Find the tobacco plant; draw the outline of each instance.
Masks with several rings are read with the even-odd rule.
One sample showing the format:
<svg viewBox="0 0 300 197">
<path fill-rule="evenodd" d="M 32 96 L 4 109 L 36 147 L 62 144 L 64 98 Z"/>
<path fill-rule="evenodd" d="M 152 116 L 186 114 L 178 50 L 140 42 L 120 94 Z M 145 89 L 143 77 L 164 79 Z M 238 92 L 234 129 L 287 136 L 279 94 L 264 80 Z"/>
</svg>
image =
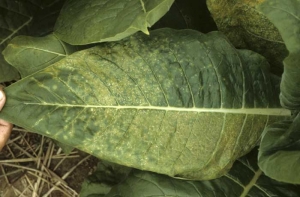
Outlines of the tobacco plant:
<svg viewBox="0 0 300 197">
<path fill-rule="evenodd" d="M 62 1 L 44 3 L 45 9 L 55 10 L 59 17 L 50 19 L 55 23 L 54 27 L 36 34 L 32 33 L 16 36 L 25 27 L 29 27 L 37 8 L 33 9 L 30 1 L 16 4 L 6 0 L 1 0 L 6 12 L 14 11 L 21 14 L 13 18 L 8 14 L 2 14 L 6 22 L 0 23 L 1 27 L 11 30 L 1 43 L 4 60 L 0 59 L 0 81 L 18 80 L 5 89 L 7 102 L 0 114 L 1 118 L 33 132 L 49 137 L 69 146 L 82 150 L 99 158 L 102 162 L 96 172 L 100 176 L 89 177 L 83 185 L 82 196 L 152 196 L 156 195 L 185 196 L 299 196 L 299 186 L 285 183 L 300 184 L 298 161 L 299 157 L 299 117 L 298 112 L 300 104 L 299 81 L 299 32 L 300 2 L 296 0 L 266 0 L 256 8 L 261 14 L 265 14 L 278 29 L 289 52 L 289 56 L 284 61 L 284 72 L 281 78 L 271 73 L 269 63 L 263 56 L 248 49 L 236 49 L 222 32 L 215 31 L 205 34 L 195 30 L 187 29 L 176 30 L 170 28 L 148 29 L 169 11 L 174 0 L 78 0 L 66 1 L 61 9 Z M 19 24 L 17 18 L 27 17 Z M 41 24 L 32 22 L 32 28 Z M 259 143 L 258 162 L 256 147 Z"/>
</svg>

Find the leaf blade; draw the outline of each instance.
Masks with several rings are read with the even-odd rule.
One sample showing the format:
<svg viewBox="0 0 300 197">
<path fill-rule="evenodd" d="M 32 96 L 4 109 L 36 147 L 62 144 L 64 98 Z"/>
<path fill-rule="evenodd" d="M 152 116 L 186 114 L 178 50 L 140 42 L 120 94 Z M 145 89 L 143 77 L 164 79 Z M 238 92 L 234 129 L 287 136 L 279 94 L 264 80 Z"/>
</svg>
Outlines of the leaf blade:
<svg viewBox="0 0 300 197">
<path fill-rule="evenodd" d="M 1 8 L 0 6 L 1 11 L 0 16 L 1 14 L 2 19 L 0 23 L 0 52 L 1 50 L 0 59 L 0 82 L 5 82 L 19 79 L 20 75 L 17 70 L 6 62 L 2 54 L 2 52 L 10 41 L 16 36 L 21 35 L 27 35 L 38 34 L 33 30 L 47 32 L 50 28 L 52 32 L 52 27 L 48 26 L 56 19 L 54 14 L 50 17 L 46 18 L 47 22 L 44 21 L 45 19 L 42 14 L 36 12 L 39 11 L 45 13 L 44 8 L 47 8 L 47 11 L 51 12 L 59 10 L 61 8 L 58 4 L 62 2 L 63 0 L 50 1 L 46 2 L 16 1 L 0 0 Z M 40 23 L 44 22 L 44 24 L 41 28 L 40 24 L 36 24 L 36 18 L 39 18 Z"/>
<path fill-rule="evenodd" d="M 249 152 L 249 154 L 235 162 L 231 170 L 225 175 L 220 178 L 208 181 L 185 181 L 153 173 L 137 171 L 133 171 L 125 181 L 119 182 L 119 184 L 114 185 L 111 190 L 106 196 L 120 196 L 124 197 L 151 196 L 175 196 L 182 197 L 191 196 L 198 197 L 206 196 L 210 197 L 219 196 L 238 196 L 242 197 L 249 196 L 259 196 L 263 197 L 274 196 L 285 196 L 296 197 L 298 196 L 299 186 L 277 182 L 264 175 L 257 165 L 256 161 L 257 155 L 257 150 Z M 103 183 L 101 180 L 99 184 Z M 102 195 L 105 194 L 103 191 Z"/>
<path fill-rule="evenodd" d="M 1 13 L 1 17 L 3 17 L 3 20 L 1 20 L 0 27 L 1 31 L 0 36 L 0 51 L 3 52 L 2 51 L 6 46 L 10 39 L 16 35 L 28 31 L 27 29 L 27 25 L 32 21 L 32 17 L 29 12 L 27 8 L 25 7 L 23 3 L 19 3 L 5 0 L 2 0 Z M 0 82 L 4 82 L 19 79 L 19 74 L 17 70 L 8 64 L 7 63 L 4 59 L 2 53 L 0 55 Z"/>
<path fill-rule="evenodd" d="M 300 168 L 298 167 L 298 163 L 300 158 L 299 153 L 300 148 L 299 141 L 299 137 L 300 117 L 299 113 L 293 121 L 286 121 L 273 124 L 275 125 L 271 125 L 264 131 L 261 143 L 260 150 L 258 158 L 260 168 L 270 177 L 276 180 L 289 183 L 296 184 L 300 184 L 300 178 L 294 175 L 300 172 Z"/>
<path fill-rule="evenodd" d="M 289 109 L 294 110 L 300 110 L 300 94 L 298 90 L 300 80 L 297 74 L 300 72 L 299 59 L 300 48 L 298 43 L 300 42 L 299 32 L 300 30 L 300 13 L 299 11 L 300 5 L 299 1 L 295 0 L 280 1 L 276 0 L 274 1 L 265 1 L 258 7 L 260 11 L 264 13 L 269 19 L 278 29 L 284 41 L 286 46 L 289 51 L 289 55 L 284 61 L 284 72 L 282 77 L 280 98 L 282 106 Z"/>
<path fill-rule="evenodd" d="M 42 37 L 18 36 L 11 40 L 7 47 L 3 50 L 2 54 L 4 55 L 5 60 L 17 69 L 20 73 L 22 78 L 27 76 L 48 66 L 62 59 L 76 51 L 76 47 L 67 44 L 60 41 L 57 37 L 52 34 Z"/>
<path fill-rule="evenodd" d="M 67 2 L 62 10 L 55 26 L 54 33 L 62 40 L 70 44 L 77 45 L 81 45 L 93 43 L 112 41 L 117 41 L 129 36 L 138 31 L 142 31 L 146 34 L 149 34 L 147 27 L 151 26 L 165 14 L 169 9 L 174 1 L 175 0 L 165 0 L 161 1 L 155 0 L 150 1 L 148 0 L 141 0 L 129 1 L 125 0 L 121 1 L 115 0 L 107 0 L 99 2 L 89 0 L 87 1 L 78 0 Z M 97 12 L 97 15 L 93 14 Z"/>
<path fill-rule="evenodd" d="M 110 43 L 72 54 L 59 62 L 23 79 L 6 89 L 8 101 L 0 116 L 30 130 L 53 138 L 97 156 L 105 160 L 145 170 L 194 179 L 209 179 L 221 176 L 230 168 L 234 160 L 253 148 L 266 125 L 283 117 L 251 114 L 244 110 L 254 108 L 258 110 L 279 107 L 279 103 L 267 72 L 267 65 L 261 65 L 262 57 L 248 51 L 236 51 L 220 33 L 213 33 L 206 35 L 190 30 L 179 31 L 168 29 L 155 30 L 150 37 L 138 34 L 118 43 Z M 24 117 L 36 117 L 16 119 L 12 112 L 20 114 Z M 260 97 L 254 92 L 261 92 Z"/>
</svg>

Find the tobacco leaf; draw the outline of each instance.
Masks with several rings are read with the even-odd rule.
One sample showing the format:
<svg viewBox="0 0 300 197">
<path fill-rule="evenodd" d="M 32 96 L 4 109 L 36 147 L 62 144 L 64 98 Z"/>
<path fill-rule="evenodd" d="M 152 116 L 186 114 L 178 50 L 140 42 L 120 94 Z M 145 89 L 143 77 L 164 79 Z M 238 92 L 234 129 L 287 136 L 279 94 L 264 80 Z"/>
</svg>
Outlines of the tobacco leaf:
<svg viewBox="0 0 300 197">
<path fill-rule="evenodd" d="M 216 178 L 225 174 L 236 159 L 250 151 L 256 144 L 262 132 L 267 125 L 290 114 L 290 110 L 281 109 L 275 86 L 268 71 L 268 64 L 262 56 L 247 50 L 236 50 L 221 33 L 213 32 L 206 35 L 192 30 L 159 29 L 152 32 L 150 37 L 140 33 L 119 42 L 107 43 L 75 53 L 11 85 L 5 90 L 8 100 L 0 115 L 0 117 L 29 130 L 49 137 L 87 152 L 105 160 L 127 166 L 174 176 L 199 180 Z"/>
</svg>

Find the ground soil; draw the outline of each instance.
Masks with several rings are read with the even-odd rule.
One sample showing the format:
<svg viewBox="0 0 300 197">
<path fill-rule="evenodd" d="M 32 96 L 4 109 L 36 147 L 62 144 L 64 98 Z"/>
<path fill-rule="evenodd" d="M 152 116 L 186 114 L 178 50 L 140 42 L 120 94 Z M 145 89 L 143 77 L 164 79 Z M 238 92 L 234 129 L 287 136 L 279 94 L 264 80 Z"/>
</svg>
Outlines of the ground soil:
<svg viewBox="0 0 300 197">
<path fill-rule="evenodd" d="M 27 132 L 20 128 L 14 128 L 13 132 L 10 139 L 5 147 L 0 153 L 0 197 L 11 197 L 18 196 L 25 197 L 38 196 L 69 197 L 79 196 L 81 185 L 85 178 L 94 171 L 99 160 L 97 158 L 75 149 L 68 155 L 65 154 L 55 142 L 48 138 L 35 134 Z"/>
</svg>

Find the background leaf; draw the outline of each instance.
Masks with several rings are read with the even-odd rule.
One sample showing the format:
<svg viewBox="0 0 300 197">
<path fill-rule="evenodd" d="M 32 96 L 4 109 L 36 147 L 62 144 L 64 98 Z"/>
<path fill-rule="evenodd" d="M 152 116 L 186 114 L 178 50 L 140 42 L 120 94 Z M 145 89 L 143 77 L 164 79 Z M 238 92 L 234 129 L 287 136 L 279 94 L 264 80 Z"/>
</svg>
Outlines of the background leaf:
<svg viewBox="0 0 300 197">
<path fill-rule="evenodd" d="M 40 9 L 38 9 L 35 13 L 32 21 L 32 25 L 30 26 L 29 33 L 28 35 L 33 36 L 45 36 L 53 32 L 53 30 L 55 23 L 64 4 L 66 0 L 33 0 L 38 2 L 35 3 L 39 4 Z"/>
<path fill-rule="evenodd" d="M 182 0 L 175 0 L 170 9 L 166 14 L 151 27 L 152 30 L 160 28 L 164 28 L 166 27 L 176 29 L 192 29 L 197 30 L 203 33 L 206 33 L 217 30 L 216 24 L 212 18 L 210 13 L 207 8 L 205 0 L 188 0 L 190 1 Z"/>
<path fill-rule="evenodd" d="M 32 20 L 32 15 L 24 4 L 17 1 L 4 0 L 0 0 L 0 18 L 1 16 L 0 25 L 0 53 L 2 52 L 12 37 L 20 33 L 28 32 L 28 26 Z M 19 75 L 16 69 L 15 69 L 6 63 L 1 53 L 0 56 L 0 82 L 11 81 L 19 78 Z"/>
<path fill-rule="evenodd" d="M 286 182 L 294 184 L 300 184 L 300 177 L 297 176 L 300 172 L 299 162 L 300 158 L 300 115 L 299 113 L 293 121 L 285 121 L 274 124 L 265 129 L 261 142 L 259 156 L 259 165 L 261 169 L 265 172 L 265 174 L 274 179 L 282 182 Z"/>
<path fill-rule="evenodd" d="M 125 180 L 132 169 L 130 168 L 105 161 L 100 161 L 97 166 L 97 168 L 95 172 L 91 175 L 87 177 L 87 178 L 82 185 L 80 195 L 80 197 L 81 197 L 104 196 L 109 193 L 112 187 Z"/>
<path fill-rule="evenodd" d="M 1 54 L 0 57 L 1 55 L 0 60 L 0 83 L 19 79 L 20 76 L 19 75 L 16 69 L 12 67 L 4 61 L 3 57 L 2 56 Z"/>
<path fill-rule="evenodd" d="M 255 7 L 264 0 L 207 0 L 208 7 L 217 25 L 219 30 L 225 34 L 235 47 L 239 48 L 252 50 L 266 57 L 271 66 L 271 72 L 281 76 L 283 69 L 282 61 L 287 55 L 287 51 L 279 32 L 273 24 L 262 14 Z"/>
<path fill-rule="evenodd" d="M 44 9 L 51 10 L 60 10 L 59 6 L 56 5 L 63 0 L 48 1 L 38 0 L 13 0 L 15 1 L 7 0 L 0 0 L 0 82 L 15 80 L 20 78 L 18 71 L 13 67 L 8 64 L 4 59 L 2 53 L 5 48 L 12 38 L 18 35 L 37 35 L 36 32 L 33 32 L 33 29 L 38 29 L 39 31 L 47 32 L 49 33 L 49 27 L 51 24 L 51 20 L 57 20 L 54 14 L 52 19 L 47 21 L 44 25 L 48 30 L 46 31 L 39 25 L 36 25 L 34 18 L 39 18 L 40 22 L 44 21 L 42 16 L 41 18 L 41 12 L 45 14 Z M 37 26 L 39 28 L 33 28 Z M 40 10 L 44 10 L 40 12 Z"/>
<path fill-rule="evenodd" d="M 268 70 L 268 65 L 262 56 L 247 50 L 236 50 L 221 33 L 215 32 L 206 35 L 192 30 L 181 30 L 161 29 L 151 32 L 151 36 L 138 34 L 119 42 L 102 44 L 96 47 L 75 53 L 48 67 L 13 84 L 5 90 L 8 98 L 5 106 L 1 112 L 0 117 L 39 134 L 45 135 L 94 155 L 102 159 L 127 166 L 190 179 L 211 179 L 224 175 L 237 158 L 245 154 L 255 146 L 265 126 L 291 113 L 279 107 L 278 94 L 273 87 Z"/>
<path fill-rule="evenodd" d="M 297 32 L 299 31 L 300 27 L 300 22 L 299 18 L 300 14 L 300 4 L 299 0 L 288 0 L 284 1 L 276 0 L 267 0 L 260 4 L 258 8 L 258 9 L 265 14 L 268 18 L 278 29 L 285 43 L 287 48 L 291 53 L 300 51 L 300 45 L 298 44 L 300 40 L 300 36 Z"/>
<path fill-rule="evenodd" d="M 15 67 L 20 73 L 22 78 L 27 76 L 48 66 L 62 59 L 76 51 L 76 47 L 63 42 L 54 35 L 50 33 L 50 35 L 44 37 L 40 37 L 20 36 L 14 38 L 8 45 L 3 52 L 4 57 L 6 61 Z"/>
<path fill-rule="evenodd" d="M 255 196 L 265 197 L 274 196 L 299 197 L 299 186 L 298 186 L 277 182 L 264 175 L 258 167 L 256 162 L 257 154 L 257 150 L 251 151 L 251 153 L 235 162 L 229 173 L 222 177 L 211 181 L 186 181 L 175 179 L 169 177 L 148 172 L 135 171 L 129 175 L 127 179 L 114 187 L 112 189 L 108 194 L 103 196 L 108 197 L 117 196 L 121 197 L 160 196 L 168 196 L 185 197 L 189 196 L 196 197 L 241 197 L 257 197 Z"/>
<path fill-rule="evenodd" d="M 82 45 L 92 43 L 120 40 L 138 31 L 142 31 L 148 35 L 147 27 L 150 27 L 168 11 L 174 1 L 175 0 L 135 0 L 131 1 L 127 0 L 104 0 L 100 1 L 88 0 L 72 0 L 66 2 L 55 25 L 55 33 L 61 40 L 74 45 Z"/>
<path fill-rule="evenodd" d="M 268 1 L 268 0 L 259 6 L 259 8 L 274 24 L 278 29 L 290 53 L 288 57 L 284 61 L 284 73 L 282 77 L 281 89 L 281 93 L 280 97 L 282 105 L 283 106 L 289 109 L 296 110 L 300 110 L 300 93 L 299 89 L 300 85 L 300 80 L 299 76 L 300 72 L 300 67 L 299 63 L 300 57 L 300 38 L 299 34 L 300 28 L 300 2 L 297 0 L 292 0 L 280 1 L 281 0 Z"/>
</svg>

